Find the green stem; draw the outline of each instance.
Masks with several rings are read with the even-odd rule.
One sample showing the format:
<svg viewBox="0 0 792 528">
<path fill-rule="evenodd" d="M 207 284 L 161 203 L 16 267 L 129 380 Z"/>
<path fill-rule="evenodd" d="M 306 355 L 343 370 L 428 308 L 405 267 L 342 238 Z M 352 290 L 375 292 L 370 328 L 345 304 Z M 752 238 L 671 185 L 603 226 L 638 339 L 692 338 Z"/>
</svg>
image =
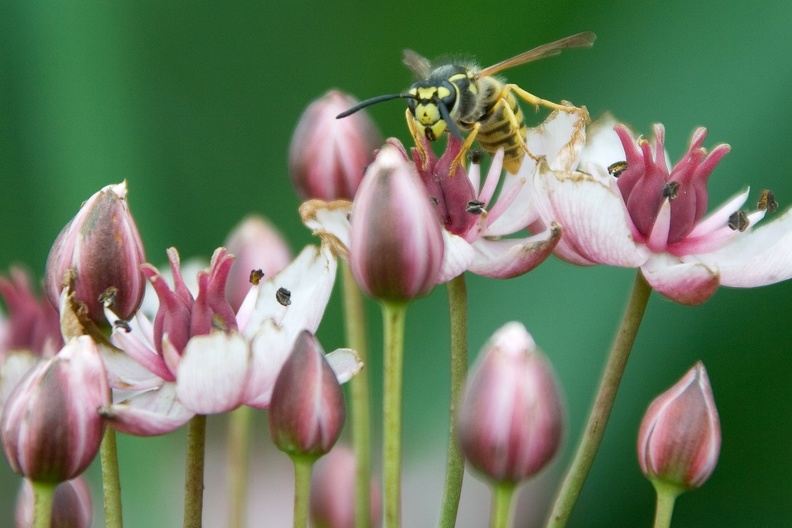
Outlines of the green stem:
<svg viewBox="0 0 792 528">
<path fill-rule="evenodd" d="M 206 425 L 206 415 L 195 415 L 188 424 L 187 455 L 185 472 L 184 497 L 184 528 L 200 528 L 202 524 L 202 515 L 204 480 L 204 468 Z"/>
<path fill-rule="evenodd" d="M 351 401 L 351 422 L 355 463 L 355 528 L 367 528 L 370 524 L 370 438 L 371 434 L 370 407 L 370 384 L 367 363 L 367 348 L 365 326 L 366 321 L 363 297 L 359 288 L 355 282 L 348 264 L 342 261 L 343 287 L 347 345 L 357 353 L 364 366 L 363 370 L 350 381 Z"/>
<path fill-rule="evenodd" d="M 121 491 L 119 467 L 118 461 L 116 431 L 110 427 L 106 427 L 104 433 L 100 448 L 100 454 L 103 488 L 103 493 L 105 524 L 107 528 L 122 528 L 123 524 L 122 514 Z"/>
<path fill-rule="evenodd" d="M 508 528 L 512 500 L 516 489 L 516 484 L 512 482 L 501 482 L 494 484 L 493 491 L 493 502 L 492 511 L 491 528 Z"/>
<path fill-rule="evenodd" d="M 673 485 L 667 484 L 661 481 L 653 480 L 657 496 L 657 500 L 655 517 L 654 528 L 670 528 L 676 498 L 683 490 Z"/>
<path fill-rule="evenodd" d="M 401 430 L 403 374 L 403 361 L 404 329 L 407 304 L 395 302 L 382 302 L 384 332 L 384 467 L 384 494 L 385 528 L 396 528 L 400 526 L 401 477 Z"/>
<path fill-rule="evenodd" d="M 55 491 L 57 483 L 31 481 L 34 495 L 34 509 L 33 528 L 50 528 L 53 503 Z"/>
<path fill-rule="evenodd" d="M 229 508 L 228 512 L 229 518 L 228 528 L 244 528 L 246 519 L 246 507 L 248 472 L 249 447 L 250 439 L 250 427 L 253 408 L 242 406 L 230 413 L 228 427 L 227 466 L 228 492 Z"/>
<path fill-rule="evenodd" d="M 311 473 L 315 458 L 302 455 L 292 455 L 291 458 L 294 466 L 295 476 L 294 515 L 294 528 L 307 528 L 308 524 L 309 510 Z"/>
<path fill-rule="evenodd" d="M 652 289 L 638 270 L 631 295 L 619 330 L 611 350 L 585 430 L 572 463 L 562 485 L 547 524 L 548 528 L 561 528 L 566 526 L 603 437 L 606 426 L 627 361 L 641 323 L 650 294 Z"/>
<path fill-rule="evenodd" d="M 468 349 L 467 334 L 467 293 L 464 273 L 446 283 L 449 306 L 451 334 L 451 341 L 450 418 L 445 487 L 439 528 L 453 528 L 456 524 L 457 515 L 464 474 L 464 458 L 456 438 L 456 421 L 457 407 L 460 400 L 467 372 Z"/>
</svg>

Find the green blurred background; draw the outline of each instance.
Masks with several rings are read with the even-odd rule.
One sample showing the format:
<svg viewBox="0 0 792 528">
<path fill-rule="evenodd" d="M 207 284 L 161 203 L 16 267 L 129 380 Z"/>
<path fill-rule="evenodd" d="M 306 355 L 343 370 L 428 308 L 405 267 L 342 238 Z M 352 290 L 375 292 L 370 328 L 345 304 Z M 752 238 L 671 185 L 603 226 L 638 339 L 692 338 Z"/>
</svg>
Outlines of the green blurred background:
<svg viewBox="0 0 792 528">
<path fill-rule="evenodd" d="M 671 160 L 679 159 L 695 126 L 708 126 L 707 147 L 727 141 L 733 148 L 711 178 L 711 205 L 717 204 L 751 183 L 753 202 L 764 187 L 772 189 L 784 209 L 792 196 L 792 105 L 789 101 L 792 4 L 786 0 L 755 3 L 695 0 L 683 3 L 617 1 L 451 2 L 240 2 L 225 6 L 190 2 L 83 3 L 5 0 L 0 7 L 0 268 L 23 262 L 40 278 L 51 242 L 83 201 L 104 185 L 127 179 L 130 203 L 152 263 L 164 263 L 166 247 L 176 246 L 184 256 L 209 256 L 243 215 L 254 210 L 267 216 L 283 230 L 295 251 L 313 239 L 300 222 L 286 172 L 286 153 L 292 130 L 304 106 L 330 88 L 341 88 L 363 98 L 404 89 L 412 79 L 400 63 L 402 48 L 410 47 L 429 57 L 450 53 L 473 54 L 485 66 L 546 42 L 587 29 L 598 33 L 596 46 L 508 71 L 508 79 L 545 98 L 585 104 L 593 116 L 609 110 L 647 135 L 653 122 L 665 123 Z M 647 404 L 701 358 L 708 368 L 722 421 L 723 445 L 719 465 L 708 484 L 678 501 L 674 526 L 792 526 L 792 423 L 792 370 L 789 323 L 792 283 L 751 290 L 722 289 L 702 307 L 685 308 L 653 295 L 601 451 L 571 521 L 573 527 L 651 526 L 654 493 L 637 468 L 634 445 L 638 424 Z M 529 275 L 506 282 L 469 277 L 471 355 L 507 320 L 522 320 L 553 361 L 566 394 L 569 426 L 563 454 L 524 498 L 515 526 L 535 526 L 576 443 L 635 273 L 630 269 L 576 268 L 553 259 Z M 441 467 L 444 459 L 448 381 L 447 307 L 443 287 L 411 307 L 408 320 L 405 401 L 407 485 L 414 487 L 405 496 L 405 526 L 432 526 L 439 507 L 417 501 L 428 481 L 409 476 L 415 467 Z M 125 516 L 128 527 L 180 525 L 183 433 L 155 439 L 121 438 L 121 463 Z M 401 105 L 395 101 L 370 110 L 384 134 L 408 139 Z M 17 478 L 0 463 L 0 526 L 10 525 Z M 327 349 L 342 346 L 340 303 L 335 296 L 319 333 Z M 372 377 L 380 377 L 378 311 L 371 304 Z M 487 514 L 487 497 L 466 495 L 467 510 Z M 216 471 L 208 476 L 209 505 L 221 492 Z M 264 413 L 257 416 L 258 447 L 264 446 Z M 212 419 L 209 435 L 222 436 L 223 419 Z M 98 492 L 97 467 L 88 473 Z M 258 518 L 251 526 L 280 525 Z"/>
</svg>

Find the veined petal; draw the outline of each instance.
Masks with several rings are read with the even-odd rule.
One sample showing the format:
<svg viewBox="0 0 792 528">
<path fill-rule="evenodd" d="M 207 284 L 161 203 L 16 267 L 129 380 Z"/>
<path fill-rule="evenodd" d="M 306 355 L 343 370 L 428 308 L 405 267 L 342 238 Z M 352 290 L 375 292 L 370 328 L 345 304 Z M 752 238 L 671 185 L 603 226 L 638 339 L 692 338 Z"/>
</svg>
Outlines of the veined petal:
<svg viewBox="0 0 792 528">
<path fill-rule="evenodd" d="M 158 389 L 147 391 L 119 403 L 114 404 L 100 410 L 102 415 L 114 429 L 124 433 L 139 436 L 155 436 L 169 433 L 179 428 L 192 418 L 195 414 L 183 406 L 176 396 L 176 387 L 174 383 L 165 383 Z"/>
<path fill-rule="evenodd" d="M 538 216 L 532 202 L 533 186 L 529 183 L 534 173 L 524 173 L 521 167 L 517 175 L 505 174 L 503 181 L 503 185 L 499 194 L 498 199 L 489 211 L 489 224 L 484 231 L 485 236 L 503 236 L 515 233 L 535 220 Z"/>
<path fill-rule="evenodd" d="M 241 405 L 251 359 L 250 349 L 245 339 L 236 333 L 227 334 L 223 332 L 215 331 L 210 334 L 193 337 L 187 345 L 177 371 L 177 396 L 184 406 L 198 414 L 211 414 L 229 411 Z"/>
<path fill-rule="evenodd" d="M 750 188 L 746 188 L 713 211 L 705 218 L 701 220 L 691 232 L 687 235 L 686 239 L 692 239 L 708 235 L 722 228 L 727 225 L 729 217 L 743 205 L 747 199 L 749 195 Z"/>
<path fill-rule="evenodd" d="M 719 250 L 696 256 L 704 263 L 719 269 L 721 284 L 734 287 L 753 287 L 766 285 L 792 278 L 792 208 L 779 217 L 750 232 L 744 233 Z"/>
<path fill-rule="evenodd" d="M 621 141 L 613 128 L 619 123 L 612 114 L 606 113 L 599 117 L 586 129 L 586 145 L 580 155 L 578 169 L 579 171 L 588 173 L 604 183 L 613 177 L 607 173 L 607 167 L 614 163 L 627 160 Z"/>
<path fill-rule="evenodd" d="M 164 380 L 173 381 L 173 377 L 161 357 L 153 350 L 146 347 L 130 333 L 126 333 L 124 329 L 114 328 L 113 343 L 120 348 L 100 343 L 99 347 L 107 372 L 109 385 L 114 389 L 131 390 L 142 390 L 149 389 L 162 384 Z"/>
<path fill-rule="evenodd" d="M 512 239 L 490 240 L 483 238 L 476 241 L 473 246 L 476 252 L 475 259 L 468 269 L 474 273 L 485 276 L 504 279 L 518 276 L 531 270 L 544 261 L 553 251 L 561 237 L 561 229 L 556 225 L 541 233 L 530 237 L 519 239 Z"/>
<path fill-rule="evenodd" d="M 350 228 L 351 202 L 344 200 L 338 200 L 327 202 L 320 200 L 310 200 L 305 202 L 300 206 L 299 210 L 303 223 L 332 248 L 336 255 L 346 259 L 348 254 L 350 235 Z"/>
<path fill-rule="evenodd" d="M 252 365 L 244 396 L 244 403 L 253 407 L 262 408 L 268 407 L 276 379 L 293 346 L 294 338 L 289 336 L 284 328 L 279 326 L 274 320 L 270 319 L 263 322 L 258 328 L 256 335 L 252 338 L 250 346 L 252 354 Z"/>
<path fill-rule="evenodd" d="M 680 304 L 694 306 L 702 303 L 709 299 L 716 291 L 720 283 L 717 269 L 700 262 L 683 262 L 678 258 L 668 254 L 653 254 L 642 267 L 643 274 L 649 284 L 659 293 Z"/>
<path fill-rule="evenodd" d="M 321 320 L 335 280 L 337 261 L 328 244 L 323 243 L 321 247 L 307 246 L 293 262 L 272 278 L 260 284 L 256 305 L 245 327 L 240 329 L 248 339 L 256 334 L 258 326 L 268 319 L 274 319 L 294 337 L 303 329 L 315 332 Z M 290 304 L 285 306 L 280 303 L 277 291 L 282 288 L 290 292 Z"/>
<path fill-rule="evenodd" d="M 458 276 L 468 269 L 475 257 L 475 251 L 471 245 L 465 240 L 459 236 L 452 234 L 445 230 L 442 231 L 444 246 L 443 260 L 441 266 L 440 274 L 438 280 L 439 283 L 444 283 Z"/>
<path fill-rule="evenodd" d="M 553 170 L 570 171 L 577 165 L 579 156 L 586 142 L 586 134 L 585 127 L 590 121 L 587 110 L 583 107 L 574 112 L 555 111 L 538 127 L 528 129 L 526 133 L 526 143 L 529 150 L 533 155 L 539 158 L 544 158 L 548 166 Z M 563 100 L 562 104 L 572 107 L 574 106 Z M 523 165 L 531 159 L 526 156 L 526 160 Z"/>
<path fill-rule="evenodd" d="M 601 264 L 629 267 L 638 267 L 648 259 L 648 250 L 634 241 L 631 230 L 631 225 L 621 196 L 611 187 L 600 182 L 590 175 L 584 173 L 551 171 L 545 164 L 540 164 L 536 182 L 540 188 L 535 197 L 545 222 L 557 221 L 564 230 L 565 251 L 571 250 L 585 260 Z"/>
<path fill-rule="evenodd" d="M 335 373 L 339 383 L 342 384 L 348 381 L 362 370 L 364 366 L 358 355 L 354 350 L 346 348 L 342 348 L 326 354 L 325 358 Z"/>
</svg>

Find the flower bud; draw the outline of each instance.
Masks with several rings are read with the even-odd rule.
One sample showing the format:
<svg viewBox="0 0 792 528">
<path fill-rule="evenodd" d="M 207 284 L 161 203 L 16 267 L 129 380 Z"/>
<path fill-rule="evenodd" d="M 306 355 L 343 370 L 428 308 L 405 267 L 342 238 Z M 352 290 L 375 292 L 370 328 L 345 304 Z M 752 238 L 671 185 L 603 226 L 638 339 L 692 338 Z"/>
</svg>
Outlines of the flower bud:
<svg viewBox="0 0 792 528">
<path fill-rule="evenodd" d="M 330 451 L 327 455 L 317 462 L 312 475 L 310 503 L 310 510 L 313 523 L 316 528 L 355 528 L 355 457 L 353 452 L 345 446 L 338 445 Z M 376 481 L 372 479 L 370 490 L 371 503 L 370 512 L 370 526 L 375 528 L 380 525 L 381 511 L 381 496 Z"/>
<path fill-rule="evenodd" d="M 656 398 L 648 408 L 641 423 L 638 438 L 638 460 L 643 473 L 651 480 L 659 480 L 677 486 L 683 490 L 698 488 L 708 479 L 717 464 L 721 441 L 720 423 L 706 369 L 699 361 L 683 378 L 667 391 Z"/>
<path fill-rule="evenodd" d="M 462 451 L 472 465 L 496 482 L 516 482 L 534 475 L 546 465 L 559 448 L 564 421 L 561 399 L 551 367 L 544 355 L 536 346 L 531 336 L 521 324 L 512 321 L 499 329 L 484 347 L 470 373 L 457 419 L 457 433 Z"/>
<path fill-rule="evenodd" d="M 50 527 L 55 528 L 90 528 L 92 524 L 92 503 L 89 489 L 81 476 L 61 483 L 54 490 Z M 15 518 L 17 528 L 32 528 L 34 520 L 34 491 L 30 480 L 24 479 L 17 498 Z"/>
<path fill-rule="evenodd" d="M 292 137 L 289 154 L 289 170 L 292 182 L 300 198 L 304 200 L 315 198 L 329 201 L 339 199 L 352 200 L 363 177 L 364 169 L 372 160 L 373 152 L 381 143 L 380 133 L 364 110 L 343 119 L 336 119 L 337 115 L 355 105 L 358 101 L 352 97 L 336 90 L 330 90 L 322 97 L 310 104 L 303 114 Z"/>
<path fill-rule="evenodd" d="M 345 419 L 345 409 L 343 393 L 335 373 L 325 358 L 324 351 L 315 336 L 306 330 L 298 336 L 290 356 L 284 364 L 274 385 L 269 411 L 269 424 L 274 443 L 281 450 L 291 455 L 322 456 L 332 448 L 340 435 Z"/>
<path fill-rule="evenodd" d="M 77 214 L 61 231 L 50 251 L 46 267 L 46 284 L 47 294 L 53 306 L 58 306 L 60 293 L 71 276 L 74 280 L 75 299 L 85 304 L 93 321 L 103 325 L 105 320 L 103 299 L 120 319 L 129 321 L 141 304 L 145 289 L 145 280 L 140 270 L 145 258 L 142 242 L 126 201 L 126 182 L 105 187 L 86 201 Z"/>
<path fill-rule="evenodd" d="M 272 277 L 289 264 L 292 259 L 291 252 L 283 237 L 270 222 L 257 215 L 249 215 L 230 233 L 225 245 L 230 253 L 236 258 L 230 272 L 226 289 L 226 297 L 235 313 L 238 310 L 251 287 L 250 276 L 252 270 L 261 270 L 265 278 Z"/>
<path fill-rule="evenodd" d="M 0 420 L 0 438 L 5 455 L 12 469 L 19 474 L 34 481 L 49 482 L 60 482 L 76 477 L 86 469 L 97 453 L 103 434 L 104 424 L 98 413 L 99 408 L 109 403 L 109 388 L 102 359 L 94 341 L 89 336 L 81 336 L 70 340 L 58 354 L 49 360 L 38 364 L 19 382 L 9 397 Z"/>
<path fill-rule="evenodd" d="M 350 265 L 356 281 L 369 296 L 386 301 L 405 301 L 428 294 L 436 285 L 439 279 L 444 250 L 442 229 L 430 204 L 429 197 L 412 164 L 398 148 L 388 142 L 380 151 L 368 170 L 354 201 L 351 216 L 350 243 Z"/>
</svg>

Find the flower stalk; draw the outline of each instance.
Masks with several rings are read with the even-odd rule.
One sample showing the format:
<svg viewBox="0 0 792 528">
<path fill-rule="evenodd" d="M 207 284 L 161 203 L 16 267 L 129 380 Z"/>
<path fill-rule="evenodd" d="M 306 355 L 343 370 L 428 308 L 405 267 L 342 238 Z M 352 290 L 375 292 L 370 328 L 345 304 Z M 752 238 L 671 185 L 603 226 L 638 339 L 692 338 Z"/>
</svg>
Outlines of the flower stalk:
<svg viewBox="0 0 792 528">
<path fill-rule="evenodd" d="M 654 528 L 670 528 L 676 498 L 682 491 L 679 487 L 671 484 L 665 483 L 659 480 L 653 480 L 657 496 L 656 508 L 654 524 Z"/>
<path fill-rule="evenodd" d="M 463 389 L 467 371 L 468 350 L 467 333 L 467 292 L 464 274 L 461 274 L 446 284 L 449 306 L 451 338 L 450 414 L 449 434 L 444 495 L 439 526 L 443 528 L 453 528 L 456 524 L 457 515 L 464 474 L 464 457 L 457 441 L 456 424 L 457 408 L 462 397 Z"/>
<path fill-rule="evenodd" d="M 123 528 L 123 523 L 120 478 L 116 433 L 112 427 L 106 427 L 100 448 L 100 455 L 103 491 L 105 525 L 109 528 Z"/>
<path fill-rule="evenodd" d="M 385 301 L 382 305 L 384 332 L 384 443 L 383 448 L 384 470 L 384 507 L 386 528 L 395 528 L 401 525 L 400 507 L 401 497 L 402 418 L 403 359 L 404 337 L 404 330 L 407 302 Z"/>
<path fill-rule="evenodd" d="M 197 414 L 190 421 L 188 425 L 188 437 L 184 492 L 185 492 L 184 511 L 184 528 L 202 528 L 202 515 L 204 480 L 205 439 L 206 435 L 206 416 Z"/>
<path fill-rule="evenodd" d="M 491 528 L 506 528 L 509 524 L 509 520 L 511 509 L 512 500 L 516 489 L 516 483 L 508 481 L 503 481 L 494 484 L 493 489 L 493 500 L 492 511 Z"/>
<path fill-rule="evenodd" d="M 228 490 L 229 508 L 228 512 L 229 528 L 243 528 L 246 524 L 245 514 L 246 508 L 250 431 L 250 427 L 253 409 L 247 406 L 241 406 L 230 413 L 228 429 Z"/>
<path fill-rule="evenodd" d="M 365 528 L 369 525 L 371 500 L 370 491 L 370 440 L 371 434 L 370 411 L 370 384 L 367 369 L 350 381 L 351 399 L 351 422 L 355 460 L 355 527 Z M 362 293 L 355 282 L 348 264 L 341 262 L 347 346 L 356 351 L 363 365 L 368 363 L 365 326 L 366 322 Z"/>
<path fill-rule="evenodd" d="M 307 528 L 308 524 L 310 497 L 311 474 L 314 463 L 317 457 L 295 454 L 291 454 L 290 457 L 294 465 L 295 479 L 294 512 L 293 528 Z"/>
<path fill-rule="evenodd" d="M 628 359 L 644 314 L 652 290 L 639 269 L 624 316 L 610 353 L 584 433 L 573 460 L 560 489 L 547 524 L 548 528 L 562 528 L 566 525 L 585 481 L 603 437 L 604 433 Z"/>
<path fill-rule="evenodd" d="M 34 519 L 33 528 L 49 528 L 51 525 L 52 510 L 57 483 L 47 482 L 37 482 L 35 480 L 32 484 L 34 492 Z"/>
</svg>

